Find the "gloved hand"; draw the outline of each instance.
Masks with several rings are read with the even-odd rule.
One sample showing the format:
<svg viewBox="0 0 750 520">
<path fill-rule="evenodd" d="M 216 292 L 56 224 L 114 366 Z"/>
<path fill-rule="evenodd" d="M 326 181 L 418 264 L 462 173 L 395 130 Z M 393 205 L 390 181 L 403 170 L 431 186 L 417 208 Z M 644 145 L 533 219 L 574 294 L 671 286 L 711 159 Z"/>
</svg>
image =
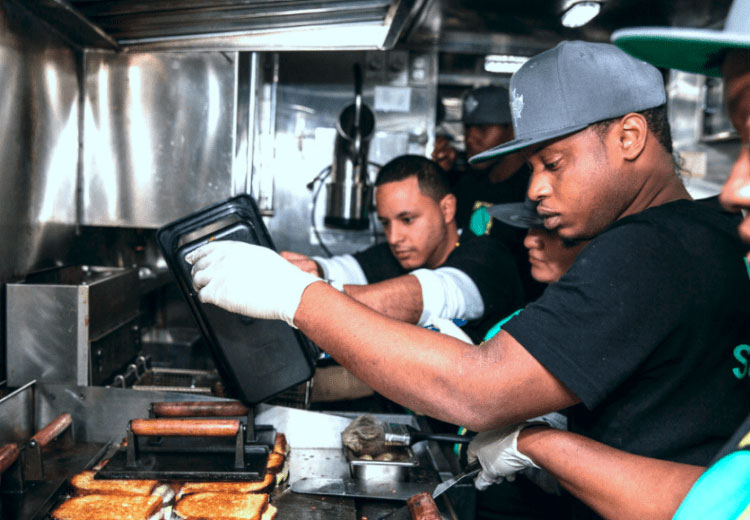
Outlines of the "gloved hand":
<svg viewBox="0 0 750 520">
<path fill-rule="evenodd" d="M 255 318 L 283 320 L 294 328 L 293 319 L 304 291 L 309 284 L 321 280 L 317 277 L 301 270 L 284 259 L 271 249 L 241 242 L 221 240 L 209 243 L 189 253 L 184 259 L 193 266 L 192 271 L 193 283 L 201 302 L 213 304 L 231 312 L 238 313 Z"/>
<path fill-rule="evenodd" d="M 281 251 L 280 256 L 300 269 L 304 271 L 322 278 L 323 274 L 320 267 L 316 261 L 306 255 L 289 251 Z"/>
<path fill-rule="evenodd" d="M 522 423 L 506 428 L 477 434 L 468 446 L 467 459 L 469 463 L 479 460 L 482 469 L 475 480 L 475 485 L 478 490 L 482 491 L 492 484 L 501 482 L 505 479 L 513 481 L 517 472 L 530 467 L 538 467 L 530 458 L 517 451 L 517 440 L 519 432 L 528 424 Z"/>
<path fill-rule="evenodd" d="M 529 426 L 536 425 L 545 425 L 564 430 L 566 421 L 561 414 L 553 413 L 501 429 L 477 434 L 468 446 L 467 457 L 469 463 L 478 460 L 483 468 L 475 480 L 475 485 L 480 492 L 492 484 L 501 482 L 505 479 L 514 481 L 516 473 L 527 468 L 539 468 L 533 460 L 518 451 L 517 446 L 517 441 L 520 431 Z"/>
</svg>

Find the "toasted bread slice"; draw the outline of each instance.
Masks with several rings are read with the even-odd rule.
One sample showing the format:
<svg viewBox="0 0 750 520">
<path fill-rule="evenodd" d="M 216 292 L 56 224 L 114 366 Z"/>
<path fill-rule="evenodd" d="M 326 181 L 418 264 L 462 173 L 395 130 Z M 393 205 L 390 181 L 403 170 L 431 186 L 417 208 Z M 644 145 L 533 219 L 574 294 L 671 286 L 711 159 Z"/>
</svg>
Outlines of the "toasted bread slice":
<svg viewBox="0 0 750 520">
<path fill-rule="evenodd" d="M 99 479 L 94 479 L 95 471 L 84 471 L 72 477 L 71 482 L 76 495 L 86 495 L 90 494 L 109 495 L 140 496 L 145 496 L 150 495 L 158 484 L 157 480 L 121 480 Z"/>
<path fill-rule="evenodd" d="M 288 453 L 289 449 L 285 435 L 286 434 L 280 433 L 276 433 L 275 440 L 272 452 L 277 453 L 282 455 L 286 455 Z"/>
<path fill-rule="evenodd" d="M 265 477 L 262 481 L 242 482 L 188 482 L 184 484 L 180 490 L 179 495 L 184 496 L 190 494 L 209 492 L 236 493 L 238 494 L 255 493 L 269 493 L 275 483 L 275 476 L 271 473 L 266 473 Z"/>
<path fill-rule="evenodd" d="M 270 504 L 268 504 L 266 508 L 263 512 L 261 516 L 261 520 L 274 520 L 276 517 L 278 512 L 277 508 Z"/>
<path fill-rule="evenodd" d="M 271 473 L 275 474 L 279 472 L 282 468 L 285 460 L 285 456 L 275 452 L 271 452 L 273 453 L 269 453 L 266 468 L 266 474 Z"/>
<path fill-rule="evenodd" d="M 157 514 L 162 504 L 161 496 L 138 496 L 104 495 L 91 494 L 85 496 L 73 497 L 62 504 L 53 511 L 51 516 L 53 520 L 147 520 Z"/>
<path fill-rule="evenodd" d="M 182 520 L 202 520 L 206 519 L 219 520 L 259 520 L 268 503 L 268 494 L 239 494 L 206 492 L 185 496 L 176 505 L 174 511 Z"/>
</svg>

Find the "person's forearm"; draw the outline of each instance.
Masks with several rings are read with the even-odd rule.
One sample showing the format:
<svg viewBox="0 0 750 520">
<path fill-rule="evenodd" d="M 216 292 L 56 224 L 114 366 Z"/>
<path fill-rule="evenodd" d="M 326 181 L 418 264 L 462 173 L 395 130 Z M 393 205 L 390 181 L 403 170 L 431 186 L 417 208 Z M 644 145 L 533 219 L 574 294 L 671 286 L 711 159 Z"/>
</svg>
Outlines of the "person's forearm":
<svg viewBox="0 0 750 520">
<path fill-rule="evenodd" d="M 417 323 L 422 313 L 422 294 L 419 281 L 413 276 L 406 275 L 378 283 L 366 285 L 344 285 L 344 292 L 356 300 L 381 313 L 394 319 L 411 323 Z"/>
<path fill-rule="evenodd" d="M 686 494 L 706 468 L 633 455 L 573 433 L 544 427 L 529 427 L 522 431 L 518 439 L 518 450 L 551 474 L 576 497 L 607 519 L 670 519 Z"/>
<path fill-rule="evenodd" d="M 479 348 L 442 334 L 386 317 L 342 294 L 324 283 L 313 283 L 307 287 L 294 317 L 294 323 L 312 340 L 373 389 L 400 404 L 443 420 L 464 425 L 478 431 L 495 428 L 566 407 L 577 402 L 575 396 L 553 377 L 511 337 L 503 332 Z"/>
</svg>

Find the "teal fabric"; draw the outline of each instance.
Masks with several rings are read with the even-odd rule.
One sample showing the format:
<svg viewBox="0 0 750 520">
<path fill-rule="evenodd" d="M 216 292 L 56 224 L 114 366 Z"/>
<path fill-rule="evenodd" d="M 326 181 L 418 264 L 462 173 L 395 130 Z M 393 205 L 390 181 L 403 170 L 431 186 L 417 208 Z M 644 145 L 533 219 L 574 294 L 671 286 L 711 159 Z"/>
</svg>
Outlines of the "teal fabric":
<svg viewBox="0 0 750 520">
<path fill-rule="evenodd" d="M 710 467 L 698 480 L 692 488 L 678 509 L 672 520 L 737 520 L 743 512 L 750 512 L 750 450 L 740 450 L 729 454 Z"/>
<path fill-rule="evenodd" d="M 502 326 L 506 324 L 509 320 L 520 313 L 524 309 L 518 309 L 518 310 L 506 317 L 502 320 L 494 325 L 486 334 L 483 341 L 487 341 L 493 337 L 502 330 Z"/>
<path fill-rule="evenodd" d="M 474 234 L 478 236 L 482 236 L 486 234 L 488 225 L 491 221 L 491 217 L 488 212 L 487 208 L 483 206 L 475 210 L 471 215 L 469 223 L 469 228 L 472 232 Z"/>
<path fill-rule="evenodd" d="M 748 274 L 749 279 L 750 277 L 750 262 L 747 257 L 743 258 L 743 259 L 745 263 Z"/>
</svg>

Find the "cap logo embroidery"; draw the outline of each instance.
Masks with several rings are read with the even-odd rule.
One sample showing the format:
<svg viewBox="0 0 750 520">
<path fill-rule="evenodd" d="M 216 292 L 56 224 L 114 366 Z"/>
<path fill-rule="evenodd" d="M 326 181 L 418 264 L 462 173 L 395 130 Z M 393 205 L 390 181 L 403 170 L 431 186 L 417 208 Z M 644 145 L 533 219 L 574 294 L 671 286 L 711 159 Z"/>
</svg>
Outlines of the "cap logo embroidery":
<svg viewBox="0 0 750 520">
<path fill-rule="evenodd" d="M 513 89 L 512 94 L 511 109 L 514 122 L 515 122 L 521 118 L 522 112 L 524 106 L 523 95 L 518 95 L 515 89 Z"/>
<path fill-rule="evenodd" d="M 467 113 L 471 113 L 472 112 L 476 109 L 479 104 L 479 102 L 472 96 L 468 96 L 465 101 L 464 104 L 464 108 Z"/>
</svg>

